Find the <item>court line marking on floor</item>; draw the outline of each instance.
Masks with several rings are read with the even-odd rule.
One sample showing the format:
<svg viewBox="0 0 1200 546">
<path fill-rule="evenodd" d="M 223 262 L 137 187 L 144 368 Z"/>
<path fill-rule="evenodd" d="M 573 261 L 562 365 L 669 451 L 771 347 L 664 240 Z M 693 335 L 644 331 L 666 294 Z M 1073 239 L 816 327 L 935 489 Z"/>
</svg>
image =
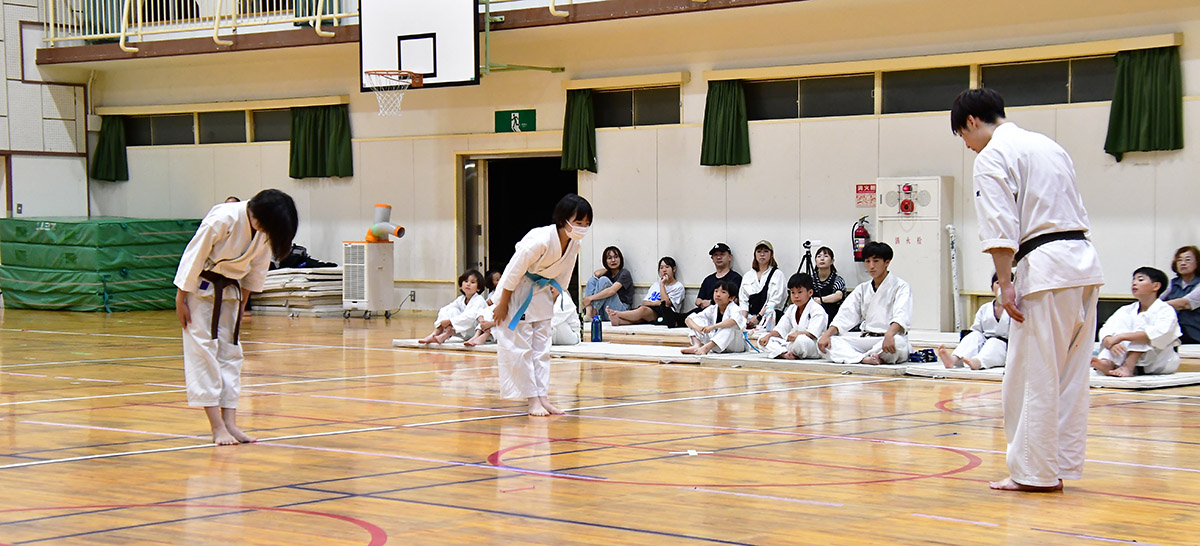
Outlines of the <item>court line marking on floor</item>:
<svg viewBox="0 0 1200 546">
<path fill-rule="evenodd" d="M 655 404 L 731 397 L 815 389 L 846 385 L 861 385 L 899 381 L 904 379 L 898 378 L 883 379 L 849 382 L 825 383 L 825 384 L 762 390 L 687 397 L 628 402 L 595 406 L 588 406 L 562 410 L 566 412 L 575 412 Z M 477 421 L 511 417 L 511 415 L 496 415 L 427 422 L 401 425 L 406 428 L 419 427 Z"/>
<path fill-rule="evenodd" d="M 0 369 L 40 366 L 48 366 L 70 364 L 93 363 L 116 362 L 143 360 L 168 359 L 179 359 L 183 358 L 183 354 L 171 354 L 169 355 L 105 358 L 68 360 L 64 361 L 47 361 L 0 365 Z M 259 354 L 275 352 L 294 351 L 307 350 L 303 347 L 284 347 L 286 348 L 247 350 L 243 354 Z"/>
<path fill-rule="evenodd" d="M 768 500 L 781 501 L 814 505 L 836 507 L 844 507 L 845 505 L 841 503 L 828 502 L 794 498 L 763 495 L 730 491 L 726 491 L 695 487 L 686 488 L 693 491 L 720 494 L 731 495 L 735 496 Z"/>
<path fill-rule="evenodd" d="M 915 513 L 911 513 L 912 516 L 931 519 L 954 522 L 971 524 L 992 527 L 998 527 L 1000 526 L 996 523 L 970 520 L 934 515 Z"/>
<path fill-rule="evenodd" d="M 61 463 L 82 461 L 136 455 L 160 453 L 218 447 L 233 447 L 231 446 L 220 446 L 210 443 L 132 451 L 87 455 L 83 456 L 16 463 L 5 465 L 0 465 L 0 470 Z M 339 435 L 394 429 L 398 427 L 392 426 L 376 427 L 303 434 L 257 439 L 257 443 L 264 443 L 304 438 Z"/>
</svg>

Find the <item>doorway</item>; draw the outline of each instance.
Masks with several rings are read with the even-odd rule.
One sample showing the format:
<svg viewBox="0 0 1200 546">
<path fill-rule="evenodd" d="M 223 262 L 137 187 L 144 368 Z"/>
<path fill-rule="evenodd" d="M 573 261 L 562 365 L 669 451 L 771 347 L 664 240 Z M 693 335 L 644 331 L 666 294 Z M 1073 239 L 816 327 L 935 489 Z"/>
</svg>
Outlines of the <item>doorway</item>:
<svg viewBox="0 0 1200 546">
<path fill-rule="evenodd" d="M 503 269 L 514 253 L 515 245 L 530 229 L 551 224 L 554 205 L 565 195 L 578 192 L 578 174 L 574 171 L 561 171 L 561 157 L 488 156 L 464 158 L 462 169 L 464 204 L 463 219 L 464 262 L 484 272 L 490 269 Z M 576 267 L 570 286 L 566 287 L 574 301 L 578 302 L 578 272 Z"/>
</svg>

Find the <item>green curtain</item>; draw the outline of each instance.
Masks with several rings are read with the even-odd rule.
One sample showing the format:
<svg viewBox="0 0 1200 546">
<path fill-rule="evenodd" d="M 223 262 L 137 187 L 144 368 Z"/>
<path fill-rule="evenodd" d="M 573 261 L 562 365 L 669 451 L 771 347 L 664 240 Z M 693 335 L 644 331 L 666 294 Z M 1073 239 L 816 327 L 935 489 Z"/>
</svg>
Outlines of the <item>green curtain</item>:
<svg viewBox="0 0 1200 546">
<path fill-rule="evenodd" d="M 346 177 L 353 176 L 353 167 L 351 137 L 348 108 L 345 104 L 291 108 L 292 120 L 290 146 L 290 170 L 289 174 L 291 178 L 323 177 Z"/>
<path fill-rule="evenodd" d="M 563 132 L 561 170 L 585 170 L 597 173 L 596 140 L 593 100 L 593 92 L 590 88 L 589 89 L 568 90 Z"/>
<path fill-rule="evenodd" d="M 700 164 L 708 166 L 741 165 L 750 164 L 750 149 L 748 133 L 748 119 L 743 86 L 740 80 L 709 81 L 704 120 Z"/>
<path fill-rule="evenodd" d="M 98 141 L 94 154 L 90 176 L 95 180 L 118 181 L 129 181 L 126 147 L 126 138 L 124 116 L 103 116 Z"/>
<path fill-rule="evenodd" d="M 1118 52 L 1116 56 L 1116 76 L 1107 137 L 1103 148 L 1120 162 L 1124 153 L 1134 151 L 1178 150 L 1183 147 L 1182 96 L 1181 64 L 1178 46 Z"/>
</svg>

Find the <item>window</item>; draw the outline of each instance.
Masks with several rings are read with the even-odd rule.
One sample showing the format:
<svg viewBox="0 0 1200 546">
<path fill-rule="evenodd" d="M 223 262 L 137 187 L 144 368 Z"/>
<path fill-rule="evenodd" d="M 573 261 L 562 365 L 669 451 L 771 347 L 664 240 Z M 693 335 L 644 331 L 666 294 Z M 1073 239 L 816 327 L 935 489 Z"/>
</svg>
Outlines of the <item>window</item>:
<svg viewBox="0 0 1200 546">
<path fill-rule="evenodd" d="M 997 90 L 1004 98 L 1007 106 L 1018 106 L 1069 103 L 1112 100 L 1115 77 L 1115 64 L 1113 56 L 1105 56 L 1049 61 L 980 66 L 982 85 Z"/>
<path fill-rule="evenodd" d="M 874 114 L 874 100 L 875 78 L 873 74 L 867 75 L 858 75 L 805 79 L 800 81 L 800 118 Z"/>
<path fill-rule="evenodd" d="M 793 119 L 799 117 L 799 95 L 800 87 L 797 79 L 777 81 L 748 81 L 743 83 L 748 119 L 749 121 L 772 119 Z"/>
<path fill-rule="evenodd" d="M 646 126 L 651 125 L 676 124 L 680 123 L 680 86 L 671 86 L 640 89 L 603 91 L 596 91 L 593 95 L 593 104 L 596 127 Z"/>
<path fill-rule="evenodd" d="M 127 146 L 194 144 L 193 121 L 193 114 L 182 114 L 178 115 L 146 116 L 131 117 L 126 120 L 126 130 Z"/>
<path fill-rule="evenodd" d="M 243 143 L 247 142 L 246 133 L 246 111 L 231 111 L 229 112 L 208 112 L 199 114 L 199 142 L 203 144 L 224 143 Z"/>
<path fill-rule="evenodd" d="M 281 110 L 268 110 L 252 111 L 252 117 L 254 132 L 253 142 L 282 141 L 289 141 L 291 134 L 291 110 L 286 108 Z"/>
<path fill-rule="evenodd" d="M 882 73 L 882 114 L 939 111 L 950 110 L 953 101 L 961 91 L 968 88 L 970 83 L 970 68 L 966 66 L 887 72 Z"/>
</svg>

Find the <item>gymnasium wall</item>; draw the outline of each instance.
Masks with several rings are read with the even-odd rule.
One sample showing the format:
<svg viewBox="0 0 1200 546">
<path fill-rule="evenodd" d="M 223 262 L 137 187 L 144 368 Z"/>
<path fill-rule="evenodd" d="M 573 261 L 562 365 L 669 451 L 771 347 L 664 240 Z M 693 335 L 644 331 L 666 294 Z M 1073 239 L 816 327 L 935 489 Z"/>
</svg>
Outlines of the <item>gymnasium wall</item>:
<svg viewBox="0 0 1200 546">
<path fill-rule="evenodd" d="M 975 11 L 952 2 L 837 2 L 816 0 L 800 3 L 493 33 L 493 61 L 567 67 L 566 73 L 514 72 L 487 74 L 479 86 L 409 92 L 401 118 L 377 117 L 374 97 L 357 93 L 357 48 L 347 45 L 208 56 L 182 63 L 160 60 L 104 70 L 93 89 L 97 105 L 112 106 L 350 94 L 356 176 L 347 179 L 289 180 L 286 143 L 130 148 L 130 182 L 91 182 L 91 213 L 96 215 L 199 216 L 230 193 L 245 197 L 264 187 L 278 187 L 296 196 L 303 222 L 297 240 L 319 258 L 340 261 L 340 240 L 362 238 L 375 201 L 393 204 L 393 220 L 409 228 L 397 249 L 398 288 L 418 290 L 417 308 L 437 308 L 453 295 L 458 236 L 455 154 L 556 149 L 560 144 L 566 79 L 690 71 L 692 80 L 682 88 L 682 125 L 598 130 L 599 174 L 580 173 L 580 191 L 594 204 L 598 217 L 580 260 L 583 272 L 598 268 L 598 250 L 611 243 L 621 247 L 639 285 L 653 281 L 657 257 L 672 254 L 680 263 L 680 279 L 693 286 L 712 270 L 705 251 L 718 240 L 734 247 L 736 270 L 746 270 L 754 241 L 771 239 L 784 270 L 795 270 L 804 240 L 819 240 L 833 248 L 849 284 L 866 278 L 850 259 L 850 225 L 865 210 L 854 207 L 854 186 L 882 176 L 947 175 L 955 177 L 955 212 L 965 290 L 986 291 L 991 259 L 979 252 L 969 186 L 973 154 L 950 132 L 947 112 L 759 122 L 750 125 L 753 164 L 743 167 L 701 167 L 698 162 L 706 87 L 703 70 L 867 59 L 1029 46 L 1183 32 L 1185 95 L 1200 96 L 1200 8 L 1181 1 L 1040 3 L 1020 0 L 984 22 Z M 1188 190 L 1200 163 L 1200 101 L 1185 100 L 1185 150 L 1131 155 L 1119 164 L 1102 152 L 1109 103 L 1010 108 L 1009 119 L 1057 139 L 1072 155 L 1107 274 L 1106 294 L 1127 294 L 1129 271 L 1146 263 L 1166 269 L 1175 247 L 1200 241 L 1200 231 L 1188 206 Z M 540 132 L 514 135 L 491 134 L 494 110 L 536 107 Z"/>
</svg>

